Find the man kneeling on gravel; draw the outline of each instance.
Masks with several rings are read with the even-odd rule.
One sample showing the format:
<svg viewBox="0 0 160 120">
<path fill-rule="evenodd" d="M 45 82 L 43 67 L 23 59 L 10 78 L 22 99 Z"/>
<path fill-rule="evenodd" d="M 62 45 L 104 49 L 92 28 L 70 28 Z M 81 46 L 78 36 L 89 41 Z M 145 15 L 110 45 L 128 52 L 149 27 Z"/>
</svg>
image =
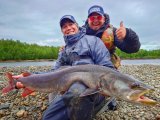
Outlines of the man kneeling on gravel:
<svg viewBox="0 0 160 120">
<path fill-rule="evenodd" d="M 77 23 L 73 16 L 69 15 L 64 15 L 60 20 L 60 24 L 61 30 L 64 36 L 65 46 L 65 47 L 60 53 L 57 61 L 55 65 L 54 69 L 58 69 L 60 66 L 64 66 L 68 65 L 70 66 L 86 64 L 96 64 L 112 68 L 114 69 L 112 62 L 110 60 L 110 56 L 109 51 L 108 51 L 103 43 L 98 37 L 86 35 L 86 32 L 84 28 L 80 28 Z M 64 94 L 57 97 L 50 104 L 48 108 L 45 112 L 43 116 L 43 120 L 68 120 L 72 119 L 77 120 L 91 120 L 97 111 L 98 111 L 99 105 L 104 102 L 105 98 L 105 97 L 99 94 L 96 94 L 88 96 L 81 98 L 77 97 L 88 87 L 84 85 L 84 84 L 76 82 L 69 89 L 69 90 L 64 93 Z"/>
</svg>

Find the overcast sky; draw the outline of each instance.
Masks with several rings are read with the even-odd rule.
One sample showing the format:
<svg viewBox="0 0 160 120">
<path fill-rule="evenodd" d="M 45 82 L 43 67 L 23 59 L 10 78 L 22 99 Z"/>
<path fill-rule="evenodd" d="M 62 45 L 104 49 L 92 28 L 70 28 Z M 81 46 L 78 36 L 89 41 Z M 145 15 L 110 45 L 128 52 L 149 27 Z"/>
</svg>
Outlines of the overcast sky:
<svg viewBox="0 0 160 120">
<path fill-rule="evenodd" d="M 121 20 L 127 28 L 131 28 L 139 35 L 140 41 L 142 45 L 141 48 L 144 49 L 160 49 L 160 0 L 78 0 L 20 0 L 0 0 L 0 38 L 9 39 L 19 40 L 23 42 L 30 43 L 35 43 L 41 45 L 46 45 L 59 46 L 64 45 L 63 36 L 60 29 L 59 25 L 59 21 L 62 16 L 66 14 L 70 14 L 73 15 L 79 24 L 79 26 L 82 26 L 87 17 L 87 12 L 89 8 L 93 5 L 99 5 L 103 7 L 105 12 L 110 15 L 111 23 L 113 26 L 118 28 Z"/>
</svg>

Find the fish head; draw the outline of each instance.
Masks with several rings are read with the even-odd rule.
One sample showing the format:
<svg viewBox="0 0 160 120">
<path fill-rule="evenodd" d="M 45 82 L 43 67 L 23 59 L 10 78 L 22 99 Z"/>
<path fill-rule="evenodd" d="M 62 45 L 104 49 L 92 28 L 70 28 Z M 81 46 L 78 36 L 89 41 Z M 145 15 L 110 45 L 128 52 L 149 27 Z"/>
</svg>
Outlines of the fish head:
<svg viewBox="0 0 160 120">
<path fill-rule="evenodd" d="M 154 100 L 144 96 L 146 94 L 154 91 L 154 88 L 138 80 L 131 76 L 120 73 L 115 74 L 111 73 L 110 74 L 106 74 L 101 77 L 100 83 L 99 83 L 102 90 L 102 94 L 112 96 L 114 96 L 124 100 L 127 101 L 140 104 L 147 105 L 156 105 L 158 102 Z"/>
</svg>

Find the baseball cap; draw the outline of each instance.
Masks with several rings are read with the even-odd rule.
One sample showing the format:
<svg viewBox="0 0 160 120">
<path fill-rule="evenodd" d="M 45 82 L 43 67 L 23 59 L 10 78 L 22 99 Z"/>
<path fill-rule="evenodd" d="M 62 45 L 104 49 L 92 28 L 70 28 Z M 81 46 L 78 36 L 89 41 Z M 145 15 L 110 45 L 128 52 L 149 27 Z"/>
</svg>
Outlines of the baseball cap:
<svg viewBox="0 0 160 120">
<path fill-rule="evenodd" d="M 102 7 L 97 5 L 93 5 L 95 6 L 90 7 L 88 11 L 88 17 L 93 13 L 97 13 L 103 16 L 104 16 L 104 11 Z"/>
<path fill-rule="evenodd" d="M 64 15 L 60 20 L 60 24 L 61 28 L 66 21 L 67 20 L 69 20 L 74 23 L 77 23 L 73 16 L 71 15 Z"/>
</svg>

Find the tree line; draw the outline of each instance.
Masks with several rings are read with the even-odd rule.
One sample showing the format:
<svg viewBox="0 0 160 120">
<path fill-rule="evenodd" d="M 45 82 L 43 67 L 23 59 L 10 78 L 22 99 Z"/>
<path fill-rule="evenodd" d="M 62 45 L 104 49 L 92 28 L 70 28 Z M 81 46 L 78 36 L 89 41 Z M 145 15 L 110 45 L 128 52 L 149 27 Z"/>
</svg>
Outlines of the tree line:
<svg viewBox="0 0 160 120">
<path fill-rule="evenodd" d="M 1 61 L 6 60 L 28 60 L 45 59 L 57 59 L 59 50 L 59 47 L 42 46 L 40 46 L 36 44 L 28 44 L 24 42 L 25 43 L 23 43 L 18 40 L 14 41 L 16 40 L 9 39 L 5 40 L 4 39 L 0 39 L 0 59 Z"/>
<path fill-rule="evenodd" d="M 18 41 L 20 40 L 4 39 L 0 39 L 0 59 L 1 61 L 10 60 L 34 60 L 39 59 L 57 59 L 59 50 L 59 47 L 44 46 L 40 46 L 36 44 L 28 44 L 24 42 L 25 43 Z M 160 49 L 154 50 L 149 50 L 151 51 L 141 49 L 139 52 L 132 54 L 128 54 L 123 52 L 118 49 L 116 52 L 120 57 L 120 58 L 125 59 L 153 59 L 160 58 Z"/>
<path fill-rule="evenodd" d="M 121 57 L 119 58 L 126 59 L 160 59 L 160 49 L 152 50 L 147 50 L 141 49 L 136 53 L 128 54 L 123 52 L 118 49 L 117 51 L 116 49 L 116 53 Z"/>
</svg>

